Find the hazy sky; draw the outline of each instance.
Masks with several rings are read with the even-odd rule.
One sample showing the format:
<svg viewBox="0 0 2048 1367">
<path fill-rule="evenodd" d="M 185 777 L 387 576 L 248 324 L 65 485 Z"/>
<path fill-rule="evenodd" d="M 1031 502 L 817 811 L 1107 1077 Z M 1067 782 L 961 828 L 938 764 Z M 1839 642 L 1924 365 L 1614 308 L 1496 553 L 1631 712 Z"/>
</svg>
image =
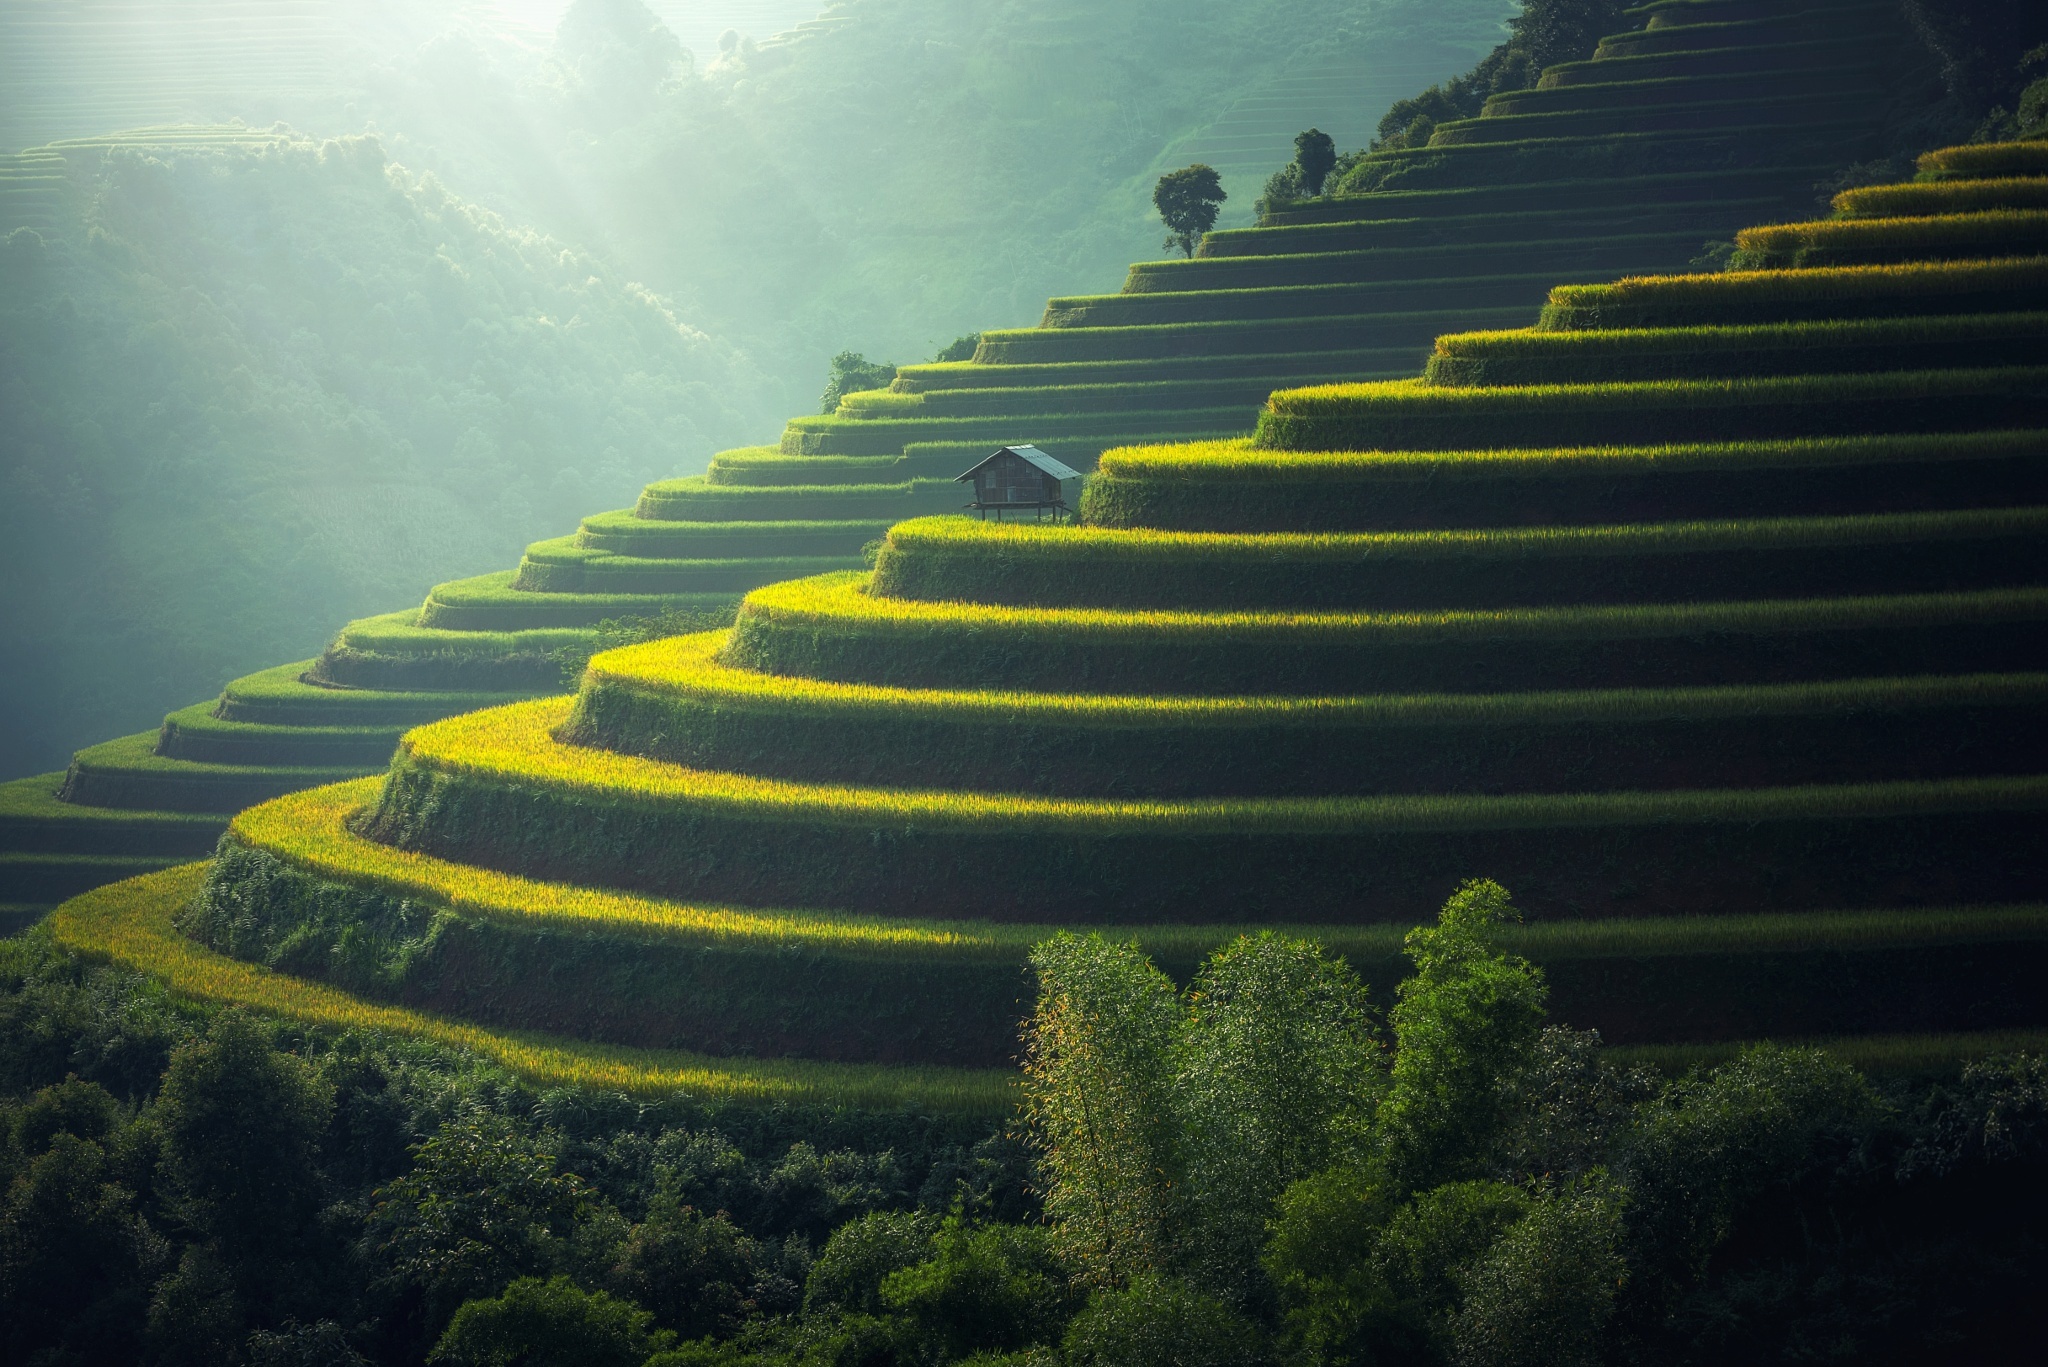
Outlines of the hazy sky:
<svg viewBox="0 0 2048 1367">
<path fill-rule="evenodd" d="M 715 54 L 717 36 L 729 27 L 758 40 L 820 14 L 828 0 L 644 0 L 701 62 Z M 498 0 L 496 7 L 509 19 L 551 30 L 571 0 Z"/>
</svg>

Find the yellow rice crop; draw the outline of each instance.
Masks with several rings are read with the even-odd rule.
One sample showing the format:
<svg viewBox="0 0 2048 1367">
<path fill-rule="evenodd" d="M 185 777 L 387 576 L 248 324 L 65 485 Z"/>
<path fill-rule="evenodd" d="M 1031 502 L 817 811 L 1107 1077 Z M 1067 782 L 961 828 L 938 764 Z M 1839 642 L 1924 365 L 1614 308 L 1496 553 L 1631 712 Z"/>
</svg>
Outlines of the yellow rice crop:
<svg viewBox="0 0 2048 1367">
<path fill-rule="evenodd" d="M 507 705 L 419 728 L 405 737 L 398 762 L 489 783 L 553 789 L 581 799 L 636 804 L 680 804 L 739 820 L 971 830 L 988 826 L 1090 839 L 1141 832 L 1152 835 L 1221 833 L 1360 834 L 1401 830 L 1505 829 L 1630 824 L 1658 821 L 1735 822 L 1806 817 L 1878 817 L 1911 813 L 2027 809 L 2048 806 L 2048 776 L 1734 790 L 1487 796 L 1394 796 L 1302 798 L 1088 799 L 810 784 L 693 769 L 634 756 L 564 745 L 553 739 L 574 701 L 566 698 Z"/>
<path fill-rule="evenodd" d="M 617 935 L 699 940 L 708 943 L 794 945 L 823 951 L 1022 960 L 1031 946 L 1062 929 L 1051 924 L 868 920 L 840 915 L 783 913 L 694 907 L 661 899 L 517 877 L 385 846 L 349 832 L 344 819 L 373 794 L 374 779 L 291 795 L 246 811 L 233 825 L 236 839 L 313 875 L 410 898 L 501 923 Z M 1739 916 L 1561 921 L 1524 925 L 1505 932 L 1504 944 L 1538 959 L 1720 952 L 2048 938 L 2048 906 L 2017 905 L 1875 911 L 1820 911 Z M 1276 927 L 1216 924 L 1119 926 L 1151 952 L 1188 960 L 1242 935 Z M 1383 959 L 1399 952 L 1406 926 L 1278 926 L 1280 932 L 1318 939 L 1336 952 Z"/>
<path fill-rule="evenodd" d="M 1101 528 L 1029 523 L 994 523 L 958 516 L 925 517 L 898 524 L 887 534 L 890 546 L 900 551 L 970 552 L 996 562 L 1033 556 L 1064 560 L 1184 560 L 1194 564 L 1226 564 L 1249 560 L 1354 561 L 1417 553 L 1453 555 L 1509 551 L 1532 556 L 1632 555 L 1655 550 L 1920 542 L 1959 537 L 2026 534 L 2048 530 L 2048 510 L 2033 508 L 1976 508 L 1950 511 L 1820 516 L 1760 517 L 1662 523 L 1546 526 L 1386 532 L 1238 533 Z"/>
<path fill-rule="evenodd" d="M 235 1004 L 319 1027 L 376 1031 L 418 1038 L 477 1054 L 532 1082 L 656 1094 L 684 1090 L 741 1102 L 843 1104 L 877 1109 L 914 1108 L 1000 1115 L 1012 1106 L 1013 1078 L 1007 1071 L 884 1066 L 712 1057 L 677 1051 L 599 1045 L 531 1032 L 495 1031 L 419 1011 L 362 1001 L 321 982 L 298 979 L 208 951 L 176 933 L 171 917 L 202 885 L 206 866 L 193 864 L 104 887 L 63 904 L 47 920 L 51 935 L 73 949 L 159 977 L 178 995 L 199 1001 Z"/>
<path fill-rule="evenodd" d="M 1034 635 L 1106 640 L 1205 643 L 1239 639 L 1250 649 L 1265 641 L 1305 644 L 1332 640 L 1410 642 L 1425 640 L 1611 638 L 1716 632 L 1902 626 L 1926 622 L 2034 620 L 2048 609 L 2048 590 L 2018 589 L 1954 593 L 1670 604 L 1636 604 L 1397 612 L 1188 611 L 1091 608 L 1020 608 L 987 604 L 882 598 L 865 592 L 867 576 L 860 572 L 841 572 L 768 585 L 746 595 L 741 614 L 773 624 L 919 639 L 936 630 L 1010 633 L 1022 641 Z"/>
<path fill-rule="evenodd" d="M 2048 697 L 2048 674 L 1941 676 L 1937 675 L 1768 685 L 1565 691 L 1497 694 L 1152 696 L 991 690 L 918 689 L 769 675 L 724 664 L 718 656 L 731 632 L 720 630 L 632 645 L 601 653 L 590 660 L 585 687 L 616 686 L 760 711 L 895 712 L 953 719 L 1076 727 L 1145 726 L 1404 725 L 1552 720 L 1743 716 L 1941 705 L 1963 700 L 1986 703 Z"/>
<path fill-rule="evenodd" d="M 1639 471 L 1664 468 L 1736 468 L 1916 461 L 1969 452 L 2034 454 L 2048 446 L 2048 438 L 2038 432 L 1993 432 L 1968 434 L 1821 438 L 1721 443 L 1451 451 L 1280 451 L 1251 447 L 1251 439 L 1122 447 L 1105 451 L 1098 463 L 1098 475 L 1135 480 L 1325 480 L 1335 478 L 1434 480 L 1465 475 L 1490 478 L 1503 473 Z"/>
</svg>

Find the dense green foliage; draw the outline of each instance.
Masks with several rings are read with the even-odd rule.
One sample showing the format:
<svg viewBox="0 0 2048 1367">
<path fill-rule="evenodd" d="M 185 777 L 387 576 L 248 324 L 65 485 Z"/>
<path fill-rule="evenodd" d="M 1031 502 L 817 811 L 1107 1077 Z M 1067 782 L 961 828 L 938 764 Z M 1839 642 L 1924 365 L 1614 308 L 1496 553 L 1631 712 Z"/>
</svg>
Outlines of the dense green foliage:
<svg viewBox="0 0 2048 1367">
<path fill-rule="evenodd" d="M 1509 20 L 1510 37 L 1468 72 L 1395 104 L 1381 120 L 1373 151 L 1425 146 L 1438 123 L 1475 116 L 1490 94 L 1531 88 L 1545 66 L 1588 56 L 1600 37 L 1623 27 L 1621 16 L 1626 0 L 1534 0 Z"/>
<path fill-rule="evenodd" d="M 0 1319 L 11 1360 L 167 1364 L 611 1362 L 699 1367 L 986 1362 L 1093 1364 L 1793 1362 L 1819 1334 L 1850 1361 L 1913 1364 L 1943 1350 L 2009 1357 L 2040 1326 L 2026 1288 L 2041 1268 L 2044 1079 L 2039 1058 L 1991 1058 L 1942 1083 L 1869 1080 L 1815 1052 L 1766 1048 L 1673 1081 L 1604 1058 L 1593 1035 L 1543 1025 L 1544 975 L 1514 953 L 1513 911 L 1498 887 L 1473 883 L 1408 943 L 1411 970 L 1383 1018 L 1350 968 L 1311 943 L 1266 936 L 1226 945 L 1181 990 L 1130 947 L 1067 936 L 1041 946 L 1027 1147 L 980 1122 L 531 1088 L 465 1055 L 367 1033 L 274 1026 L 181 1005 L 141 979 L 62 954 L 40 935 L 0 945 Z"/>
<path fill-rule="evenodd" d="M 1014 1219 L 1025 1211 L 1023 1154 L 984 1124 L 827 1109 L 708 1106 L 682 1095 L 642 1102 L 600 1092 L 533 1089 L 468 1056 L 365 1033 L 309 1032 L 198 1012 L 127 972 L 91 966 L 35 937 L 0 944 L 0 1350 L 10 1361 L 150 1364 L 421 1363 L 439 1343 L 439 1362 L 524 1362 L 551 1337 L 576 1346 L 561 1362 L 595 1362 L 593 1343 L 730 1333 L 750 1318 L 795 1312 L 813 1257 L 836 1227 L 873 1210 L 965 1210 Z"/>
</svg>

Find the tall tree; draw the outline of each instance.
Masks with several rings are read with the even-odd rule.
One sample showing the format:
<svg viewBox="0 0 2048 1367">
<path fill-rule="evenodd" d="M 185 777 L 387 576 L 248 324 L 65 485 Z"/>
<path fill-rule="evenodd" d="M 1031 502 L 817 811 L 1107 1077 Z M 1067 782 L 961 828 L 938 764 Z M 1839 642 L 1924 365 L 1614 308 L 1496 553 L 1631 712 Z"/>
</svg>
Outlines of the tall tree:
<svg viewBox="0 0 2048 1367">
<path fill-rule="evenodd" d="M 1243 1269 L 1255 1267 L 1277 1199 L 1288 1185 L 1331 1164 L 1345 1130 L 1355 1135 L 1367 1126 L 1385 1079 L 1365 985 L 1343 961 L 1327 957 L 1314 942 L 1266 933 L 1236 941 L 1210 957 L 1189 992 L 1176 1085 L 1187 1168 L 1191 1272 L 1228 1300 L 1250 1296 Z"/>
<path fill-rule="evenodd" d="M 1168 231 L 1164 246 L 1178 246 L 1190 259 L 1198 241 L 1215 223 L 1220 205 L 1227 199 L 1217 172 L 1206 164 L 1197 163 L 1163 175 L 1156 184 L 1153 196 L 1154 203 Z"/>
<path fill-rule="evenodd" d="M 1062 933 L 1036 947 L 1031 958 L 1041 981 L 1024 1066 L 1028 1114 L 1042 1142 L 1046 1207 L 1064 1254 L 1098 1285 L 1121 1285 L 1138 1272 L 1161 1267 L 1170 1255 L 1179 1169 L 1173 1105 L 1173 1056 L 1182 1010 L 1173 984 L 1132 944 Z"/>
<path fill-rule="evenodd" d="M 1327 177 L 1336 164 L 1337 154 L 1334 139 L 1314 127 L 1297 135 L 1293 142 L 1296 150 L 1295 164 L 1298 169 L 1302 186 L 1309 196 L 1320 196 Z"/>
<path fill-rule="evenodd" d="M 1482 1174 L 1483 1164 L 1503 1123 L 1506 1096 L 1501 1082 L 1524 1071 L 1532 1059 L 1544 1017 L 1547 992 L 1540 971 L 1523 958 L 1497 950 L 1496 932 L 1521 920 L 1505 889 L 1490 880 L 1469 880 L 1444 906 L 1437 925 L 1412 929 L 1403 944 L 1417 971 L 1401 984 L 1390 1019 L 1397 1039 L 1391 1089 L 1380 1111 L 1380 1128 L 1395 1181 L 1412 1190 Z"/>
</svg>

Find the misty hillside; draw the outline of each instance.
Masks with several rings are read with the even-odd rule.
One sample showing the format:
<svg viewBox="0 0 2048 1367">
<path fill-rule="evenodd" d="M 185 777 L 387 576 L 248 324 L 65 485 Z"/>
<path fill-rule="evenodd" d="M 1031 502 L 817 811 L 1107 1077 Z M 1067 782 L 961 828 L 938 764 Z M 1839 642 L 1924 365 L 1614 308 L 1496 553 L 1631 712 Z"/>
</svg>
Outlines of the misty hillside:
<svg viewBox="0 0 2048 1367">
<path fill-rule="evenodd" d="M 223 676 L 280 654 L 316 650 L 340 619 L 413 601 L 438 575 L 497 564 L 574 509 L 625 500 L 644 482 L 754 431 L 773 408 L 745 359 L 677 320 L 664 302 L 558 242 L 512 226 L 386 160 L 375 140 L 254 139 L 175 146 L 70 147 L 55 228 L 15 230 L 0 253 L 0 543 L 9 587 L 0 623 L 6 697 L 34 725 L 9 730 L 8 767 L 50 763 L 93 732 L 147 723 L 163 697 L 207 692 Z"/>
<path fill-rule="evenodd" d="M 1206 155 L 1226 169 L 1239 218 L 1299 127 L 1318 121 L 1356 143 L 1393 99 L 1459 69 L 1497 38 L 1503 0 L 1085 5 L 1071 0 L 852 0 L 776 36 L 747 27 L 694 51 L 639 0 L 577 0 L 571 5 L 309 3 L 259 11 L 233 0 L 54 0 L 0 11 L 0 134 L 12 145 L 63 138 L 0 160 L 0 229 L 8 267 L 0 293 L 0 479 L 5 481 L 5 694 L 19 722 L 0 761 L 11 772 L 53 765 L 89 738 L 134 727 L 262 662 L 312 652 L 342 620 L 417 602 L 430 583 L 492 567 L 587 508 L 617 505 L 650 478 L 699 470 L 714 449 L 762 439 L 790 412 L 812 408 L 829 356 L 849 347 L 908 362 L 973 329 L 1034 321 L 1046 295 L 1113 283 L 1130 257 L 1159 250 L 1148 190 L 1161 167 Z M 788 7 L 745 4 L 735 23 L 772 19 Z"/>
</svg>

